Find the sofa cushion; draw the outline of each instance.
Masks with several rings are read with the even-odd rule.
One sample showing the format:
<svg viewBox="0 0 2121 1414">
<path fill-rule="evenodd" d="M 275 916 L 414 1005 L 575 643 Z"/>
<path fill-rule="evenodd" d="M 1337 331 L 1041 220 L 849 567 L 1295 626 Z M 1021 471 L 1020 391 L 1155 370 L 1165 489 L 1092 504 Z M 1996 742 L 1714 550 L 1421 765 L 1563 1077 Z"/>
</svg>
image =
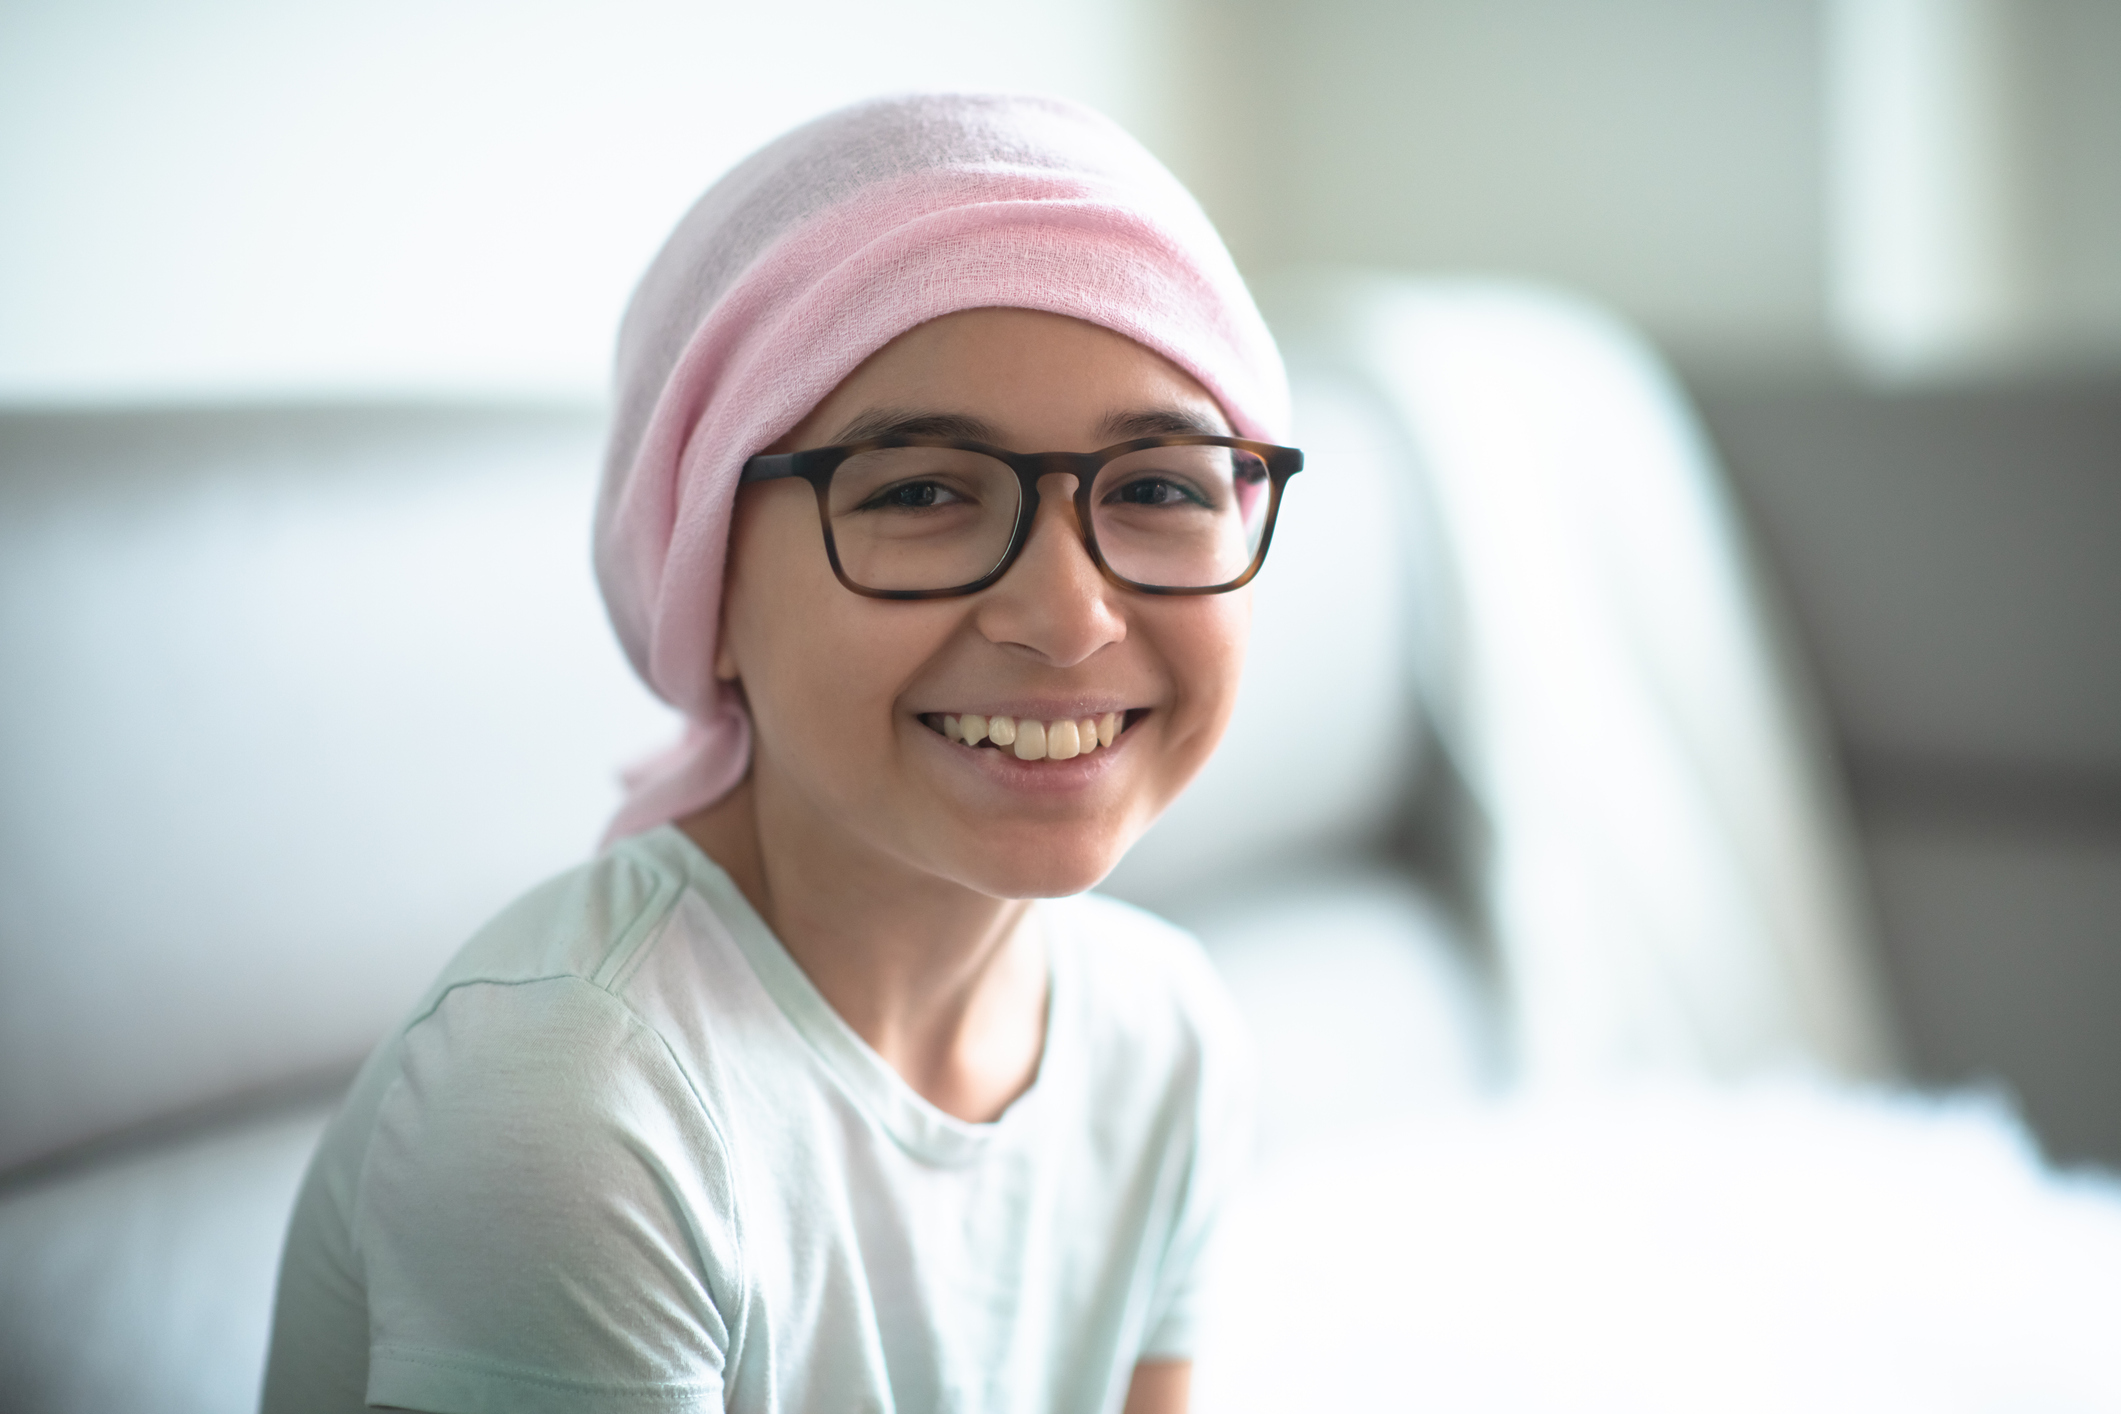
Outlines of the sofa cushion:
<svg viewBox="0 0 2121 1414">
<path fill-rule="evenodd" d="M 301 1176 L 335 1100 L 278 1111 L 0 1193 L 0 1407 L 44 1414 L 244 1414 L 256 1408 L 275 1280 L 285 1228 Z"/>
<path fill-rule="evenodd" d="M 0 418 L 0 896 L 0 1169 L 169 1111 L 353 1064 L 477 924 L 527 886 L 585 856 L 616 799 L 615 768 L 666 734 L 668 718 L 634 682 L 606 628 L 588 567 L 587 528 L 601 430 L 594 413 L 529 409 L 281 409 L 9 414 Z"/>
</svg>

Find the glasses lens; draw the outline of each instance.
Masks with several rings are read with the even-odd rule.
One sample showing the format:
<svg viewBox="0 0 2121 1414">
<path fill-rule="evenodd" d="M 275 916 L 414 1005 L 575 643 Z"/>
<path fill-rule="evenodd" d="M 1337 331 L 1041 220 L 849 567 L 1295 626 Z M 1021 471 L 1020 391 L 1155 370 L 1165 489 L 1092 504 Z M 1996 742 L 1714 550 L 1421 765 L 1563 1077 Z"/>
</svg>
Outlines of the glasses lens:
<svg viewBox="0 0 2121 1414">
<path fill-rule="evenodd" d="M 1092 516 L 1097 543 L 1108 565 L 1123 578 L 1151 587 L 1198 588 L 1224 584 L 1243 575 L 1255 560 L 1268 522 L 1272 485 L 1266 465 L 1257 455 L 1230 447 L 1203 445 L 1150 448 L 1118 458 L 1102 468 L 1092 494 Z"/>
<path fill-rule="evenodd" d="M 860 452 L 838 465 L 829 486 L 828 509 L 834 542 L 844 573 L 859 586 L 880 590 L 936 590 L 974 583 L 995 569 L 1005 554 L 1019 510 L 1021 485 L 1009 465 L 978 453 L 949 448 L 897 447 Z"/>
</svg>

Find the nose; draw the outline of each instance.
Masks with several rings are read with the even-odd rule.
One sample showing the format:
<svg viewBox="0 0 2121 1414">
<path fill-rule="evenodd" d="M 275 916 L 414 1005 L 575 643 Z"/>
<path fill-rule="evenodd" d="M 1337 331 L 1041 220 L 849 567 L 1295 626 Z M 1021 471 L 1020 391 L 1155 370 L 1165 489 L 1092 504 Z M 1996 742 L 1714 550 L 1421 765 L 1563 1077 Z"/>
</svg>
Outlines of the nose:
<svg viewBox="0 0 2121 1414">
<path fill-rule="evenodd" d="M 989 641 L 1020 646 L 1056 667 L 1072 667 L 1109 645 L 1124 640 L 1127 625 L 1117 597 L 1123 592 L 1106 580 L 1089 555 L 1077 516 L 1074 474 L 1056 472 L 1040 477 L 1040 502 L 1023 552 L 1002 578 L 982 595 L 976 622 Z"/>
</svg>

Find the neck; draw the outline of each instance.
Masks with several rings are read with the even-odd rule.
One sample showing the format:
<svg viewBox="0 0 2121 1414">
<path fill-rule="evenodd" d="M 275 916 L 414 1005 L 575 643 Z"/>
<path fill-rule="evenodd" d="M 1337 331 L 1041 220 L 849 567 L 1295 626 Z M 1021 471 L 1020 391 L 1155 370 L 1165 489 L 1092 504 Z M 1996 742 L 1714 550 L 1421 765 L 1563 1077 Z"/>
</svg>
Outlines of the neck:
<svg viewBox="0 0 2121 1414">
<path fill-rule="evenodd" d="M 767 770 L 757 770 L 723 801 L 678 823 L 685 833 L 725 870 L 832 1007 L 916 1092 L 945 1112 L 972 1122 L 992 1121 L 1031 1084 L 1043 1050 L 1047 981 L 1045 941 L 1025 920 L 1025 901 L 997 899 L 921 872 L 815 821 Z"/>
</svg>

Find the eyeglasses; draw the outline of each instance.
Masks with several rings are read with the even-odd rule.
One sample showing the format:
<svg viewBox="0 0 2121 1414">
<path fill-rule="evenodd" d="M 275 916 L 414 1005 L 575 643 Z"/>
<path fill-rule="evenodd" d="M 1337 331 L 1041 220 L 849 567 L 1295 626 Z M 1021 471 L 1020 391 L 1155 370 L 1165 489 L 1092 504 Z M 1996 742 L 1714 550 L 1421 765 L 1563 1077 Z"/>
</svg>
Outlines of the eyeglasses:
<svg viewBox="0 0 2121 1414">
<path fill-rule="evenodd" d="M 1256 575 L 1268 548 L 1284 485 L 1304 464 L 1297 449 L 1227 437 L 1187 434 L 1136 439 L 1090 453 L 1013 453 L 984 443 L 912 436 L 892 436 L 791 453 L 753 456 L 739 478 L 745 483 L 793 477 L 808 481 L 815 490 L 829 563 L 840 582 L 854 592 L 876 598 L 923 599 L 972 594 L 993 584 L 1012 566 L 1028 542 L 1041 498 L 1040 478 L 1058 473 L 1076 478 L 1074 498 L 1085 549 L 1108 581 L 1149 594 L 1200 595 L 1234 591 Z"/>
</svg>

